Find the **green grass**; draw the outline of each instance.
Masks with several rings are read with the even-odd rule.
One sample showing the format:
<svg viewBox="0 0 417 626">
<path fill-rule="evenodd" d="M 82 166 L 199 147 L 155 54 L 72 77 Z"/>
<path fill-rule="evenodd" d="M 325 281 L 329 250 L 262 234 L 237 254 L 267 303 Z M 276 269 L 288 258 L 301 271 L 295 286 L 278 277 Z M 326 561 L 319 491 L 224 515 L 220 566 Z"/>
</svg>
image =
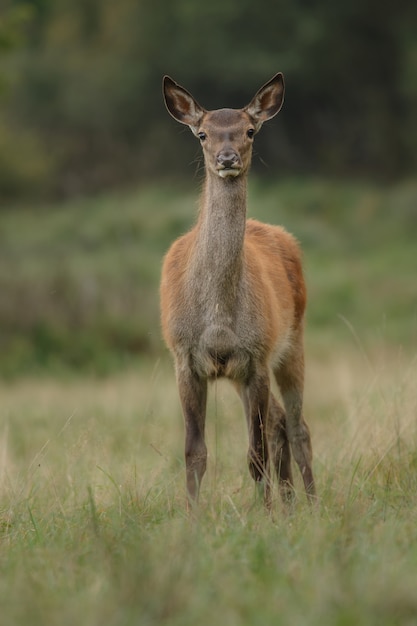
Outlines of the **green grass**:
<svg viewBox="0 0 417 626">
<path fill-rule="evenodd" d="M 158 305 L 158 284 L 162 256 L 174 239 L 190 227 L 195 219 L 199 184 L 197 180 L 188 189 L 166 184 L 43 207 L 9 207 L 0 213 L 0 375 L 12 377 L 24 373 L 69 371 L 104 374 L 130 366 L 144 355 L 161 355 L 164 349 L 160 337 Z M 408 347 L 417 343 L 417 314 L 415 246 L 417 230 L 417 185 L 411 181 L 384 188 L 357 182 L 331 182 L 312 179 L 293 179 L 274 183 L 255 179 L 250 181 L 249 215 L 271 223 L 281 223 L 297 236 L 302 244 L 309 295 L 308 318 L 308 341 L 313 351 L 333 350 L 335 343 L 354 342 L 350 326 L 369 351 L 378 347 L 381 342 Z"/>
<path fill-rule="evenodd" d="M 185 511 L 182 419 L 171 365 L 166 360 L 159 333 L 157 288 L 161 258 L 171 241 L 193 223 L 197 192 L 162 186 L 68 203 L 64 206 L 11 208 L 0 214 L 0 460 L 0 592 L 1 622 L 7 625 L 98 626 L 226 624 L 232 626 L 266 624 L 326 626 L 412 625 L 417 623 L 417 518 L 416 265 L 417 189 L 414 182 L 388 187 L 297 179 L 274 184 L 251 181 L 249 215 L 287 226 L 302 242 L 309 293 L 306 339 L 307 380 L 304 409 L 312 431 L 319 501 L 316 511 L 309 510 L 297 475 L 297 507 L 292 515 L 285 514 L 276 493 L 271 517 L 264 512 L 246 468 L 247 435 L 238 399 L 222 381 L 211 390 L 208 415 L 209 461 L 196 520 L 189 519 Z"/>
<path fill-rule="evenodd" d="M 285 515 L 276 494 L 272 518 L 263 511 L 246 468 L 247 437 L 239 401 L 224 382 L 211 390 L 208 423 L 209 467 L 203 483 L 199 513 L 193 522 L 185 513 L 182 423 L 171 366 L 156 360 L 136 371 L 105 379 L 21 379 L 1 386 L 0 477 L 0 601 L 3 624 L 96 625 L 221 624 L 379 625 L 415 624 L 417 612 L 417 455 L 415 359 L 391 352 L 381 359 L 347 348 L 324 359 L 308 357 L 306 407 L 315 449 L 315 469 L 320 499 L 316 511 L 309 511 L 297 476 L 297 506 L 293 515 Z"/>
</svg>

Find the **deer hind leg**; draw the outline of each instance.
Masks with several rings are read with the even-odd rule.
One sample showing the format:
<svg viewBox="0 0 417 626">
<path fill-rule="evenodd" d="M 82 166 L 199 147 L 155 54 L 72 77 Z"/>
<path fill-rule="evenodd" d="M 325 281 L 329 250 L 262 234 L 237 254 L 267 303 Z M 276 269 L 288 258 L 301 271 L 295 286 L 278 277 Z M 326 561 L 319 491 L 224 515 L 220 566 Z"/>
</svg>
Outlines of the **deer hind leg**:
<svg viewBox="0 0 417 626">
<path fill-rule="evenodd" d="M 238 392 L 242 400 L 244 406 L 248 427 L 249 437 L 248 464 L 250 473 L 255 482 L 262 489 L 265 505 L 269 509 L 271 505 L 271 491 L 270 468 L 268 451 L 266 426 L 269 407 L 270 384 L 268 371 L 266 371 L 261 374 L 254 376 L 247 384 L 238 386 Z"/>
<path fill-rule="evenodd" d="M 188 368 L 177 368 L 177 382 L 185 423 L 185 446 L 186 484 L 189 507 L 197 503 L 199 494 L 200 485 L 206 469 L 207 457 L 207 448 L 205 442 L 205 424 L 207 393 L 207 381 L 198 377 Z"/>
<path fill-rule="evenodd" d="M 310 500 L 314 499 L 316 493 L 312 467 L 312 449 L 310 432 L 302 414 L 304 378 L 304 362 L 302 348 L 299 346 L 298 350 L 294 349 L 288 356 L 286 360 L 274 373 L 282 395 L 286 413 L 286 431 L 293 455 L 301 473 L 306 493 Z"/>
<path fill-rule="evenodd" d="M 271 393 L 270 401 L 267 432 L 270 458 L 278 479 L 280 494 L 282 499 L 285 504 L 290 504 L 293 500 L 294 495 L 291 462 L 291 454 L 286 427 L 286 415 L 284 410 L 276 399 Z"/>
</svg>

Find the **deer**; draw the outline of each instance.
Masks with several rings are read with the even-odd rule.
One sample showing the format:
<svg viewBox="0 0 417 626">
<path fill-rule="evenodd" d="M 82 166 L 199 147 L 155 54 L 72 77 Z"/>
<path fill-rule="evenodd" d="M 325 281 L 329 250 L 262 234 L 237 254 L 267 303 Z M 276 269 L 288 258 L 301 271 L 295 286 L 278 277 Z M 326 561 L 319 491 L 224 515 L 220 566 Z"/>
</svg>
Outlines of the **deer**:
<svg viewBox="0 0 417 626">
<path fill-rule="evenodd" d="M 260 489 L 267 509 L 271 509 L 271 471 L 276 472 L 281 498 L 285 504 L 293 502 L 295 497 L 291 461 L 292 454 L 300 471 L 308 501 L 313 502 L 316 495 L 312 466 L 312 446 L 309 428 L 303 416 L 304 354 L 303 340 L 306 293 L 300 250 L 297 240 L 281 226 L 269 225 L 247 217 L 247 179 L 251 161 L 254 138 L 264 123 L 277 115 L 283 104 L 285 86 L 283 74 L 279 72 L 259 89 L 248 105 L 241 109 L 222 108 L 215 110 L 204 110 L 189 92 L 167 75 L 163 79 L 163 96 L 168 113 L 177 121 L 189 127 L 200 143 L 204 159 L 205 173 L 197 221 L 191 230 L 174 241 L 163 260 L 160 287 L 160 301 L 162 334 L 174 360 L 177 386 L 185 424 L 185 462 L 187 507 L 191 508 L 198 504 L 200 486 L 208 464 L 205 430 L 208 383 L 223 377 L 230 380 L 240 396 L 246 417 L 249 439 L 247 459 L 251 476 Z M 272 375 L 277 383 L 283 406 L 271 389 Z"/>
</svg>

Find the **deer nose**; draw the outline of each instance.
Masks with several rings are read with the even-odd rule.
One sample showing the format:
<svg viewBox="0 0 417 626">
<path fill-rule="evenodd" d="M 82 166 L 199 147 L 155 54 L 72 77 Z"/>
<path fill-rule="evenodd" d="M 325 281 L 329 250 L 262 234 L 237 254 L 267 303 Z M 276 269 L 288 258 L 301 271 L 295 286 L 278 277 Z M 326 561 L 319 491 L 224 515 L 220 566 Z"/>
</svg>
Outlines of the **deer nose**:
<svg viewBox="0 0 417 626">
<path fill-rule="evenodd" d="M 217 156 L 217 164 L 223 168 L 227 169 L 232 168 L 239 164 L 239 158 L 237 154 L 233 151 L 224 151 L 220 152 Z"/>
</svg>

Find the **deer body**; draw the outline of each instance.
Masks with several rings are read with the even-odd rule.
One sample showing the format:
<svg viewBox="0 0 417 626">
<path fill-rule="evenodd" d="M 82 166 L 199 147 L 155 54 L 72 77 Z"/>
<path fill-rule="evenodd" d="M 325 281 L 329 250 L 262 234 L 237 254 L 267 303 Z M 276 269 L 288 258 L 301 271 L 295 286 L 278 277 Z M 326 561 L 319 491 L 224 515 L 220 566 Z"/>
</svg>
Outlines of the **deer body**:
<svg viewBox="0 0 417 626">
<path fill-rule="evenodd" d="M 244 405 L 249 431 L 249 467 L 254 480 L 264 484 L 266 504 L 270 503 L 270 465 L 275 466 L 284 498 L 288 498 L 292 491 L 290 444 L 301 471 L 308 495 L 314 495 L 314 484 L 311 466 L 311 446 L 309 432 L 301 413 L 304 369 L 303 352 L 303 318 L 306 298 L 299 248 L 293 237 L 282 228 L 246 219 L 247 186 L 246 181 L 252 150 L 252 138 L 263 122 L 277 113 L 281 105 L 283 93 L 282 75 L 278 74 L 258 92 L 249 106 L 242 110 L 224 109 L 209 112 L 202 109 L 188 92 L 168 78 L 164 78 L 164 94 L 168 110 L 177 120 L 188 125 L 201 140 L 205 157 L 206 173 L 198 221 L 192 230 L 173 243 L 164 260 L 161 283 L 161 313 L 164 338 L 175 359 L 177 382 L 185 420 L 186 434 L 185 449 L 188 497 L 191 502 L 196 500 L 206 465 L 207 451 L 204 438 L 205 417 L 208 381 L 221 377 L 229 378 L 235 386 Z M 270 371 L 278 381 L 285 406 L 285 412 L 270 391 Z"/>
</svg>

